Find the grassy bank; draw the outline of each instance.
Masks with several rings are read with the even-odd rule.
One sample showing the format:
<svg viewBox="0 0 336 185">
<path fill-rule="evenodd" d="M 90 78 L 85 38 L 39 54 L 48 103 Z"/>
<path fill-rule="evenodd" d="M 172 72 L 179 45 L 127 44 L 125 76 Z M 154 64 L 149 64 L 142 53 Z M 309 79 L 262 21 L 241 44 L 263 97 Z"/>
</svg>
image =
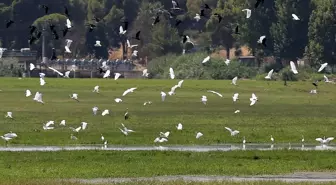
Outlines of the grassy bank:
<svg viewBox="0 0 336 185">
<path fill-rule="evenodd" d="M 167 144 L 206 144 L 229 143 L 241 143 L 244 135 L 247 142 L 260 143 L 270 142 L 270 134 L 274 137 L 276 142 L 283 143 L 297 143 L 301 141 L 301 135 L 304 135 L 307 143 L 316 143 L 315 137 L 335 136 L 336 119 L 333 115 L 336 108 L 335 99 L 336 85 L 320 83 L 317 96 L 308 93 L 313 87 L 310 82 L 290 82 L 288 87 L 283 86 L 282 82 L 266 82 L 246 80 L 238 80 L 238 86 L 230 85 L 231 81 L 218 81 L 186 80 L 181 88 L 176 89 L 176 95 L 172 96 L 167 95 L 165 102 L 161 102 L 160 91 L 168 92 L 179 80 L 120 80 L 116 81 L 109 79 L 46 79 L 47 85 L 39 86 L 39 79 L 0 78 L 0 98 L 1 102 L 0 111 L 4 116 L 7 111 L 13 111 L 14 120 L 0 116 L 0 130 L 2 134 L 11 131 L 16 132 L 19 137 L 10 141 L 10 144 L 41 145 L 96 144 L 102 144 L 100 137 L 102 133 L 110 144 L 135 145 L 152 145 L 159 132 L 172 131 Z M 34 102 L 31 97 L 25 98 L 25 89 L 30 89 L 34 95 L 36 91 L 42 92 L 45 105 Z M 67 127 L 79 127 L 82 121 L 88 122 L 88 129 L 74 134 L 79 138 L 75 141 L 70 139 L 70 133 L 74 133 Z M 103 117 L 100 112 L 98 116 L 93 116 L 92 111 L 93 106 L 98 106 L 100 110 L 109 109 L 111 114 Z M 56 124 L 54 130 L 42 130 L 42 124 L 50 120 L 54 120 Z M 121 123 L 136 131 L 125 137 L 120 131 Z M 251 93 L 256 93 L 259 99 L 255 106 L 249 107 Z M 239 130 L 241 134 L 232 138 L 224 126 Z M 124 91 L 132 87 L 139 88 L 125 97 L 121 96 Z M 79 93 L 79 103 L 69 98 L 70 93 Z M 131 116 L 130 120 L 125 121 L 123 116 L 127 107 Z M 208 105 L 203 105 L 200 101 L 202 95 L 206 95 L 208 99 Z M 93 88 L 98 84 L 102 90 L 100 94 L 92 93 Z M 223 98 L 207 92 L 207 90 L 214 90 L 223 94 Z M 232 97 L 235 92 L 240 93 L 238 102 L 233 103 Z M 204 136 L 198 140 L 194 139 L 197 131 L 203 132 Z M 181 122 L 185 128 L 181 131 L 177 131 L 175 126 Z M 68 125 L 64 128 L 58 124 L 64 119 Z M 124 102 L 117 104 L 113 99 L 122 98 Z M 144 101 L 153 101 L 151 105 L 143 106 Z M 241 113 L 233 114 L 238 108 Z"/>
<path fill-rule="evenodd" d="M 13 180 L 28 179 L 56 179 L 83 178 L 87 179 L 96 178 L 123 177 L 146 177 L 170 175 L 235 175 L 233 176 L 254 175 L 283 174 L 296 172 L 309 171 L 336 171 L 336 163 L 333 163 L 336 152 L 327 151 L 325 152 L 311 151 L 307 152 L 299 151 L 244 151 L 222 152 L 196 153 L 190 152 L 169 152 L 165 151 L 159 152 L 140 152 L 136 151 L 132 152 L 87 151 L 38 152 L 0 152 L 0 179 L 9 181 Z"/>
</svg>

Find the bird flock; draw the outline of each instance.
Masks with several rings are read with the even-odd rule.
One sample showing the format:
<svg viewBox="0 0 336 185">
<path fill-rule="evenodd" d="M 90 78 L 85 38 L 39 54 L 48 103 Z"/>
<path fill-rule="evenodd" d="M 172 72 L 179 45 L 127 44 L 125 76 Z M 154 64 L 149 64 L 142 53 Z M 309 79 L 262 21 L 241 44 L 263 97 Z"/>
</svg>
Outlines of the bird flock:
<svg viewBox="0 0 336 185">
<path fill-rule="evenodd" d="M 68 8 L 65 5 L 64 9 L 64 13 L 67 18 L 62 29 L 62 34 L 65 39 L 64 53 L 71 53 L 71 45 L 74 41 L 66 38 L 67 33 L 72 30 L 73 26 L 70 17 Z M 176 0 L 172 0 L 172 11 L 162 10 L 155 16 L 152 25 L 153 26 L 160 22 L 161 14 L 168 13 L 170 18 L 176 17 L 173 12 L 182 10 Z M 29 26 L 30 32 L 29 45 L 33 44 L 40 38 L 43 33 L 34 25 Z M 161 92 L 161 100 L 165 102 L 167 94 L 170 96 L 174 95 L 177 88 L 181 88 L 184 80 L 180 80 L 177 84 L 173 86 L 169 92 Z M 207 10 L 212 10 L 208 4 L 204 4 L 200 12 L 196 14 L 194 18 L 197 23 L 206 16 Z M 98 69 L 103 78 L 108 78 L 111 76 L 111 72 L 105 62 L 103 62 L 102 66 Z M 125 37 L 128 30 L 128 21 L 126 19 L 120 22 L 124 24 L 119 27 L 119 34 L 121 37 Z M 158 137 L 153 140 L 160 143 L 167 142 L 170 132 L 160 132 Z M 92 20 L 96 23 L 88 23 L 87 25 L 89 32 L 93 32 L 97 26 L 96 24 L 104 20 L 95 16 Z M 46 67 L 64 78 L 69 78 L 71 71 L 75 71 L 75 67 L 72 69 L 63 73 L 51 67 Z M 54 25 L 51 20 L 48 21 L 50 30 L 54 39 L 58 40 L 59 36 L 55 25 Z M 132 48 L 137 48 L 139 44 L 131 44 L 130 40 L 126 36 L 126 41 L 127 47 L 133 49 L 132 56 L 137 57 L 138 55 L 138 51 Z M 77 128 L 69 127 L 75 134 L 87 128 L 88 123 L 83 122 Z M 16 138 L 18 134 L 10 132 L 0 137 L 7 142 L 12 139 Z M 120 132 L 126 136 L 135 131 L 126 127 L 122 122 L 121 124 Z M 42 128 L 45 130 L 50 130 L 54 129 L 55 121 L 48 121 L 47 123 L 43 123 Z M 36 92 L 33 100 L 39 103 L 44 104 L 42 92 Z M 182 35 L 182 42 L 184 45 L 188 44 L 195 45 L 188 35 Z M 267 48 L 266 36 L 262 35 L 256 42 Z M 254 105 L 258 102 L 258 98 L 255 93 L 252 93 L 250 100 L 250 106 Z M 315 138 L 322 144 L 326 144 L 333 140 L 333 137 L 324 138 Z M 137 87 L 133 87 L 123 91 L 122 98 L 138 89 Z M 40 77 L 40 85 L 43 86 L 47 84 L 44 73 L 39 73 Z M 231 136 L 236 136 L 241 132 L 230 128 L 226 127 L 224 128 L 229 131 Z M 290 66 L 291 70 L 295 75 L 299 73 L 293 61 L 291 61 Z M 79 95 L 76 93 L 73 93 L 68 96 L 79 104 Z M 246 13 L 246 18 L 249 19 L 252 13 L 252 9 L 243 9 L 242 12 Z M 140 40 L 140 35 L 141 31 L 137 31 L 130 39 Z M 52 55 L 49 60 L 57 60 L 56 50 L 52 47 Z M 274 71 L 272 68 L 265 77 L 266 80 L 271 80 Z M 175 74 L 173 68 L 169 67 L 169 75 L 171 79 L 175 79 Z M 46 15 L 49 13 L 49 7 L 46 5 L 39 5 L 44 11 Z M 98 40 L 91 44 L 95 47 L 102 47 L 103 43 Z M 206 105 L 208 100 L 206 95 L 202 95 L 200 99 L 203 104 Z M 203 64 L 210 62 L 212 57 L 208 56 L 201 61 L 199 61 Z M 239 100 L 239 93 L 234 93 L 232 97 L 234 103 Z M 213 90 L 205 91 L 214 94 L 223 99 L 223 95 Z M 257 8 L 264 3 L 264 0 L 257 0 L 254 7 Z M 212 15 L 217 17 L 219 24 L 223 18 L 219 13 L 215 13 Z M 13 19 L 6 22 L 6 28 L 8 28 L 15 23 Z M 329 64 L 324 62 L 318 70 L 320 73 Z M 25 92 L 25 96 L 28 97 L 32 96 L 32 92 L 28 88 Z M 99 108 L 95 106 L 92 109 L 93 115 L 97 115 Z M 101 116 L 105 116 L 109 114 L 109 109 L 102 110 Z M 5 118 L 13 119 L 13 113 L 8 111 Z M 233 85 L 237 85 L 238 77 L 233 77 L 231 84 Z M 99 86 L 94 86 L 92 93 L 99 93 Z M 292 19 L 299 22 L 300 18 L 296 15 L 292 13 Z M 195 138 L 198 139 L 202 137 L 203 133 L 197 131 Z M 114 80 L 118 80 L 121 75 L 120 73 L 114 73 Z M 127 109 L 124 115 L 125 120 L 129 119 L 130 115 Z M 182 123 L 178 123 L 176 129 L 180 131 L 183 129 Z M 106 148 L 107 141 L 102 134 L 101 139 Z M 146 68 L 143 72 L 143 76 L 146 77 L 150 74 Z M 124 101 L 120 98 L 116 98 L 113 100 L 117 103 L 121 103 Z M 331 81 L 324 75 L 324 81 L 328 83 L 335 83 Z M 234 33 L 239 35 L 239 27 L 236 25 Z M 180 20 L 176 19 L 175 27 L 183 22 Z M 75 140 L 79 139 L 73 134 L 71 134 L 70 139 Z M 30 68 L 31 71 L 36 69 L 35 65 L 31 63 Z M 62 120 L 59 125 L 62 126 L 66 126 L 66 121 Z M 316 95 L 317 91 L 318 90 L 314 89 L 309 92 Z M 143 105 L 149 105 L 153 103 L 150 101 L 146 101 Z M 230 60 L 226 59 L 225 64 L 230 66 Z M 235 114 L 240 113 L 240 110 L 234 110 Z M 182 52 L 184 54 L 186 51 L 185 46 Z M 271 134 L 271 141 L 274 142 L 273 136 Z M 318 86 L 316 82 L 312 83 L 316 87 Z M 243 143 L 246 144 L 245 135 L 244 137 Z M 304 139 L 302 135 L 302 143 Z"/>
<path fill-rule="evenodd" d="M 177 88 L 181 88 L 185 80 L 180 80 L 177 84 L 173 86 L 169 92 L 160 91 L 161 97 L 161 101 L 164 102 L 167 95 L 172 96 L 176 94 L 175 92 Z M 170 134 L 170 130 L 166 132 L 160 132 L 158 136 L 154 140 L 155 143 L 160 143 L 167 142 Z M 113 100 L 117 103 L 122 103 L 123 101 L 121 97 L 123 98 L 130 93 L 134 93 L 137 89 L 137 87 L 133 87 L 125 90 L 122 94 L 120 98 L 116 98 Z M 82 122 L 77 128 L 69 127 L 75 134 L 79 132 L 86 129 L 88 124 L 87 122 Z M 43 123 L 42 126 L 43 130 L 50 130 L 55 129 L 54 124 L 55 126 L 55 121 L 48 121 L 47 123 Z M 7 142 L 12 139 L 17 137 L 17 133 L 9 132 L 0 137 Z M 122 122 L 121 124 L 122 128 L 119 128 L 120 132 L 126 136 L 135 131 L 126 127 Z M 36 92 L 33 100 L 39 103 L 44 104 L 43 98 L 43 94 L 40 92 Z M 335 138 L 332 137 L 324 138 L 316 138 L 316 142 L 317 141 L 324 145 L 327 144 Z M 250 106 L 254 105 L 258 102 L 258 98 L 255 93 L 251 93 Z M 229 130 L 231 136 L 237 136 L 240 132 L 239 130 L 235 130 L 226 126 L 225 128 L 228 132 Z M 73 93 L 69 95 L 70 98 L 79 103 L 80 102 L 78 93 Z M 45 79 L 45 74 L 40 73 L 40 85 L 43 86 L 46 84 Z M 291 70 L 294 74 L 299 74 L 293 62 L 290 62 Z M 208 90 L 205 92 L 211 93 L 216 95 L 220 98 L 223 98 L 223 95 L 213 90 Z M 206 95 L 201 95 L 201 102 L 206 106 L 208 99 Z M 233 102 L 237 102 L 239 99 L 239 93 L 234 93 L 232 97 Z M 175 79 L 175 76 L 173 68 L 169 68 L 169 74 L 171 79 Z M 100 93 L 100 86 L 99 85 L 93 87 L 92 93 Z M 105 116 L 110 114 L 110 110 L 106 109 L 101 111 L 101 116 Z M 273 68 L 267 75 L 264 79 L 271 80 L 272 78 Z M 93 115 L 96 116 L 99 110 L 99 109 L 96 105 L 92 110 Z M 178 123 L 175 128 L 180 131 L 184 129 L 182 123 Z M 8 113 L 4 116 L 9 119 L 13 119 L 13 112 L 6 112 Z M 127 120 L 131 117 L 127 109 L 124 114 L 124 119 Z M 236 86 L 238 81 L 238 76 L 232 79 L 231 84 Z M 102 134 L 101 137 L 104 147 L 107 147 L 107 141 Z M 28 97 L 32 96 L 32 93 L 28 88 L 25 92 L 25 96 Z M 203 136 L 203 132 L 197 132 L 195 138 L 198 139 Z M 323 71 L 327 64 L 322 64 L 318 71 L 319 72 Z M 74 140 L 78 139 L 74 134 L 70 134 L 70 139 Z M 66 121 L 62 120 L 59 125 L 65 127 L 66 125 Z M 145 106 L 153 103 L 150 101 L 146 101 L 143 105 Z M 144 77 L 149 72 L 146 68 L 143 72 Z M 271 134 L 271 140 L 274 144 L 275 140 Z M 240 113 L 240 110 L 235 110 L 234 112 L 235 114 Z M 245 146 L 246 140 L 244 135 L 243 143 Z M 326 84 L 331 82 L 329 80 L 325 80 Z M 318 86 L 314 81 L 313 85 L 317 87 Z M 303 135 L 301 142 L 304 143 Z M 35 70 L 32 67 L 31 70 Z"/>
</svg>

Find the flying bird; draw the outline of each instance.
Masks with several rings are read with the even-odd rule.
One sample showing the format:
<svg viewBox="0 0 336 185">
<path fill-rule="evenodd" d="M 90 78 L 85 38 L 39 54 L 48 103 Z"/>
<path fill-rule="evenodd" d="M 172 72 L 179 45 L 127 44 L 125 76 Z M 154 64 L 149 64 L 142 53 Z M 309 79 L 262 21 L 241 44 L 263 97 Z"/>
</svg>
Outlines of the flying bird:
<svg viewBox="0 0 336 185">
<path fill-rule="evenodd" d="M 292 14 L 293 21 L 294 20 L 300 20 L 298 16 L 294 14 Z"/>
<path fill-rule="evenodd" d="M 262 44 L 265 48 L 266 46 L 266 36 L 261 36 L 257 42 L 258 44 Z"/>
<path fill-rule="evenodd" d="M 237 85 L 236 82 L 237 84 L 238 77 L 237 76 L 233 78 L 231 84 L 236 85 Z"/>
<path fill-rule="evenodd" d="M 270 70 L 265 78 L 266 79 L 270 80 L 272 76 L 274 70 L 272 70 L 274 69 Z"/>
<path fill-rule="evenodd" d="M 169 74 L 171 79 L 175 79 L 175 74 L 173 68 L 170 67 L 169 72 Z"/>
<path fill-rule="evenodd" d="M 219 97 L 223 97 L 223 95 L 215 91 L 209 90 L 207 92 L 213 93 L 219 96 Z"/>
<path fill-rule="evenodd" d="M 293 61 L 290 61 L 290 64 L 291 70 L 294 74 L 298 74 L 298 72 L 295 65 Z"/>
<path fill-rule="evenodd" d="M 245 9 L 241 10 L 246 12 L 246 18 L 250 18 L 251 16 L 251 10 L 249 9 Z"/>
<path fill-rule="evenodd" d="M 321 64 L 320 69 L 319 67 L 318 72 L 321 72 L 328 64 L 329 63 L 325 63 Z"/>
<path fill-rule="evenodd" d="M 123 96 L 125 96 L 129 93 L 134 92 L 134 90 L 138 89 L 135 87 L 132 88 L 128 89 L 125 91 L 124 92 L 122 95 Z"/>
<path fill-rule="evenodd" d="M 232 136 L 234 136 L 240 133 L 239 132 L 238 130 L 232 130 L 231 128 L 225 127 L 225 129 L 229 131 L 231 135 Z"/>
</svg>

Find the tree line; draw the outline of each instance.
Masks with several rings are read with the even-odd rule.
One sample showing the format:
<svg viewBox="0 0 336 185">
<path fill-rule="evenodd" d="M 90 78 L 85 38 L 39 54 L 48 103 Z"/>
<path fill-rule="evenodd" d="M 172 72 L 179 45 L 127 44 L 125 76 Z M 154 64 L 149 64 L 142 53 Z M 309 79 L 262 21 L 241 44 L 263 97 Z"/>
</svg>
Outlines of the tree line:
<svg viewBox="0 0 336 185">
<path fill-rule="evenodd" d="M 183 35 L 187 35 L 195 43 L 197 50 L 211 52 L 219 48 L 224 48 L 228 51 L 232 48 L 236 48 L 236 56 L 240 55 L 240 46 L 247 46 L 252 54 L 260 59 L 266 56 L 274 56 L 277 61 L 286 60 L 297 60 L 297 58 L 305 58 L 314 66 L 326 62 L 330 64 L 336 64 L 336 0 L 278 0 L 266 1 L 257 8 L 254 7 L 256 0 L 175 0 L 179 6 L 180 10 L 172 10 L 172 2 L 165 0 L 61 0 L 57 1 L 43 0 L 3 0 L 0 4 L 0 18 L 3 22 L 0 26 L 0 46 L 11 49 L 30 48 L 36 50 L 41 54 L 41 39 L 29 46 L 28 42 L 29 36 L 29 25 L 35 25 L 39 29 L 47 27 L 46 22 L 51 20 L 59 32 L 64 27 L 67 17 L 64 13 L 64 6 L 69 10 L 69 19 L 73 22 L 73 27 L 64 39 L 61 35 L 58 40 L 53 39 L 51 34 L 46 35 L 47 45 L 47 54 L 51 56 L 51 48 L 56 48 L 58 55 L 64 55 L 65 38 L 73 40 L 71 57 L 85 57 L 93 54 L 97 58 L 107 58 L 109 48 L 122 48 L 125 55 L 129 52 L 126 43 L 126 39 L 121 37 L 119 33 L 119 28 L 126 20 L 129 24 L 126 35 L 132 44 L 138 44 L 139 57 L 148 56 L 149 60 L 171 53 L 180 55 L 185 47 L 182 43 Z M 267 39 L 267 47 L 260 46 L 257 41 L 264 34 Z M 195 15 L 203 10 L 204 14 L 199 21 L 194 20 Z M 252 13 L 250 18 L 246 18 L 246 14 L 242 9 L 251 9 Z M 45 14 L 44 10 L 39 5 L 43 4 L 49 6 L 49 13 Z M 95 30 L 89 33 L 88 24 L 96 24 Z M 140 41 L 131 38 L 141 30 Z M 96 40 L 101 40 L 102 47 L 93 47 Z M 14 21 L 11 27 L 6 28 L 6 23 L 9 19 Z M 160 22 L 153 25 L 156 16 L 160 14 Z M 296 15 L 301 19 L 297 21 L 292 19 L 292 14 Z M 239 29 L 239 34 L 234 33 L 237 25 Z M 206 3 L 211 9 L 203 9 Z M 98 18 L 102 20 L 96 23 L 94 18 Z M 221 22 L 215 14 L 221 15 Z"/>
</svg>

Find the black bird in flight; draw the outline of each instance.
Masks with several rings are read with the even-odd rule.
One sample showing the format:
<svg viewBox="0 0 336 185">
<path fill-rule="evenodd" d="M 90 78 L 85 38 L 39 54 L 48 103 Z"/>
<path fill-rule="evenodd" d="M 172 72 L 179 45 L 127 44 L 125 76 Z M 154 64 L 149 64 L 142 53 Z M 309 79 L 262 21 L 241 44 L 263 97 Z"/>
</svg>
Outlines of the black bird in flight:
<svg viewBox="0 0 336 185">
<path fill-rule="evenodd" d="M 157 15 L 155 18 L 153 23 L 152 24 L 153 26 L 159 22 L 160 22 L 160 15 Z"/>
<path fill-rule="evenodd" d="M 56 60 L 57 59 L 56 52 L 55 48 L 52 48 L 52 55 L 50 59 L 51 60 Z"/>
<path fill-rule="evenodd" d="M 175 22 L 175 27 L 177 27 L 180 23 L 181 25 L 182 21 L 178 19 L 176 19 Z"/>
<path fill-rule="evenodd" d="M 42 7 L 44 9 L 45 13 L 45 15 L 47 15 L 49 11 L 49 7 L 45 5 L 40 5 L 40 7 Z"/>
<path fill-rule="evenodd" d="M 235 29 L 235 34 L 240 34 L 239 31 L 239 26 L 237 25 Z"/>
<path fill-rule="evenodd" d="M 264 0 L 257 0 L 257 2 L 255 4 L 255 8 L 256 8 L 261 4 L 259 3 L 263 4 L 264 2 Z"/>
<path fill-rule="evenodd" d="M 219 24 L 222 20 L 222 16 L 220 14 L 216 13 L 213 15 L 217 16 L 218 20 L 218 22 Z"/>
<path fill-rule="evenodd" d="M 136 40 L 140 40 L 140 35 L 141 31 L 138 31 L 136 34 L 135 38 Z"/>
<path fill-rule="evenodd" d="M 8 20 L 6 23 L 6 28 L 8 28 L 15 22 L 12 20 Z"/>
</svg>

